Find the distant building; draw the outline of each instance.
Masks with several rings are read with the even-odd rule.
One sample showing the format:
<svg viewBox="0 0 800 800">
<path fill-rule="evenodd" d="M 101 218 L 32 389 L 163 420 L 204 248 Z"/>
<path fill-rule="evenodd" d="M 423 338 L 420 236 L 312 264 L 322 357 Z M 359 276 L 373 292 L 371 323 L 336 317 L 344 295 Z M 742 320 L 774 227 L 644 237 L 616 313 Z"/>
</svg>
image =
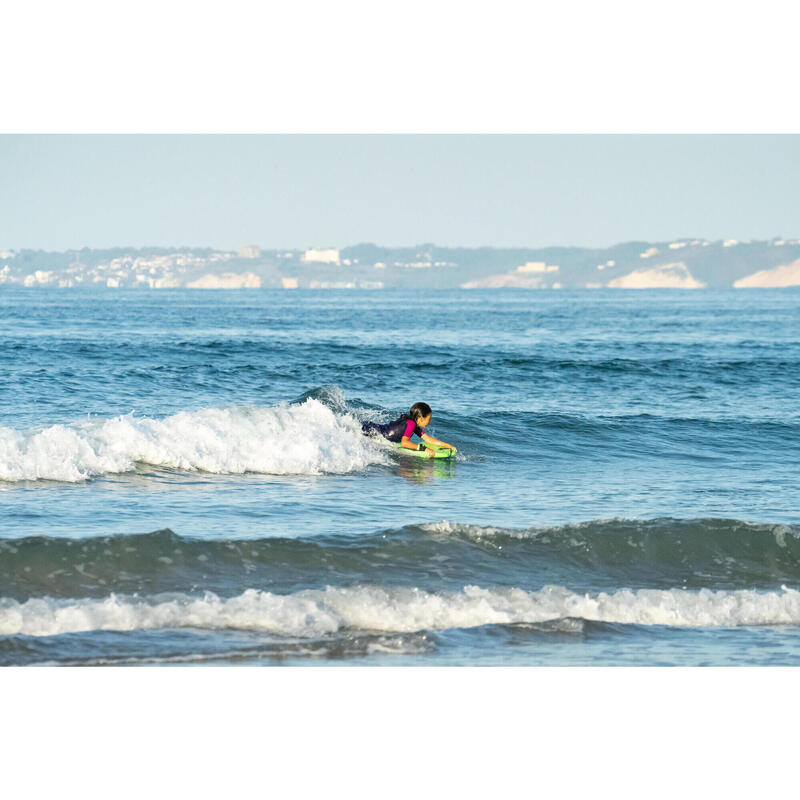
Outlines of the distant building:
<svg viewBox="0 0 800 800">
<path fill-rule="evenodd" d="M 281 277 L 282 289 L 298 289 L 298 277 Z"/>
<path fill-rule="evenodd" d="M 517 272 L 526 274 L 533 273 L 539 273 L 556 272 L 559 270 L 559 266 L 555 265 L 548 265 L 544 262 L 527 262 L 526 264 L 517 267 Z"/>
<path fill-rule="evenodd" d="M 242 246 L 238 251 L 238 255 L 240 258 L 251 259 L 255 259 L 261 257 L 261 250 L 257 245 L 251 244 Z"/>
<path fill-rule="evenodd" d="M 309 284 L 309 288 L 314 289 L 355 289 L 356 285 L 355 282 L 341 281 L 320 281 L 312 280 Z"/>
<path fill-rule="evenodd" d="M 523 265 L 517 267 L 517 271 L 523 273 L 541 273 L 547 271 L 547 266 L 545 262 L 528 262 Z"/>
<path fill-rule="evenodd" d="M 45 285 L 55 280 L 55 273 L 52 271 L 35 270 L 35 272 L 26 276 L 24 280 L 24 286 Z"/>
<path fill-rule="evenodd" d="M 161 289 L 164 288 L 179 288 L 181 285 L 180 281 L 176 278 L 170 275 L 166 275 L 156 279 L 150 279 L 149 284 L 151 288 Z"/>
<path fill-rule="evenodd" d="M 251 272 L 246 272 L 241 274 L 231 273 L 224 273 L 220 275 L 210 274 L 205 275 L 198 279 L 187 283 L 185 288 L 198 289 L 256 289 L 261 287 L 261 281 L 259 276 Z"/>
<path fill-rule="evenodd" d="M 23 280 L 23 285 L 27 287 L 34 286 L 43 286 L 58 282 L 53 271 L 36 270 L 33 274 L 26 275 Z"/>
<path fill-rule="evenodd" d="M 338 265 L 340 262 L 339 249 L 318 249 L 312 248 L 305 251 L 302 261 L 306 262 L 329 263 Z"/>
</svg>

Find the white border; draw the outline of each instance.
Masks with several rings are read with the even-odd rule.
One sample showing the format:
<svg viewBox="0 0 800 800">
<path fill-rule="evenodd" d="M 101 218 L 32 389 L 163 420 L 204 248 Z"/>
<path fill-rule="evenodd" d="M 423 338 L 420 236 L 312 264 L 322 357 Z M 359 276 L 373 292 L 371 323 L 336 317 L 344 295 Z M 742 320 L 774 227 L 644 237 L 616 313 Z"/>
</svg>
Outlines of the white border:
<svg viewBox="0 0 800 800">
<path fill-rule="evenodd" d="M 0 670 L 4 709 L 0 733 L 7 797 L 80 796 L 84 798 L 265 796 L 438 797 L 578 796 L 588 791 L 592 797 L 769 797 L 792 786 L 796 746 L 788 728 L 797 670 L 774 668 L 585 668 L 279 668 L 230 668 L 212 669 L 64 669 L 12 668 Z"/>
<path fill-rule="evenodd" d="M 688 0 L 657 4 L 618 0 L 528 4 L 499 0 L 489 4 L 410 0 L 400 6 L 352 0 L 329 2 L 258 3 L 235 0 L 223 4 L 182 0 L 142 0 L 134 5 L 81 0 L 66 4 L 49 0 L 5 5 L 0 13 L 3 70 L 0 130 L 8 132 L 412 132 L 767 133 L 800 131 L 800 117 L 796 97 L 796 39 L 792 4 L 779 0 L 763 0 L 757 6 Z"/>
</svg>

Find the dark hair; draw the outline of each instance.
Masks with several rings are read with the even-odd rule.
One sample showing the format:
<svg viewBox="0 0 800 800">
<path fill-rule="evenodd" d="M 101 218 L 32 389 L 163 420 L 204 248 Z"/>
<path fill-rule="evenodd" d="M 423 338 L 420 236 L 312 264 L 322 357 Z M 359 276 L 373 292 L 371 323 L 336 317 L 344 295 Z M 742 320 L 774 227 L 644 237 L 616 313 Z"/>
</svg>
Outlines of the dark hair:
<svg viewBox="0 0 800 800">
<path fill-rule="evenodd" d="M 419 422 L 423 418 L 433 413 L 429 405 L 423 402 L 413 404 L 406 418 Z"/>
</svg>

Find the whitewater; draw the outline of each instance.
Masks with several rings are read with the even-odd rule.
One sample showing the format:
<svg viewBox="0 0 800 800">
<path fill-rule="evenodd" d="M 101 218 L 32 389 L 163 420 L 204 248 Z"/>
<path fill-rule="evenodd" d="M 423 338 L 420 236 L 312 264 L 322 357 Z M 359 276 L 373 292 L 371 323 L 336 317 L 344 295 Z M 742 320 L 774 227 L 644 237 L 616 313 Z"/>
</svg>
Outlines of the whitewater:
<svg viewBox="0 0 800 800">
<path fill-rule="evenodd" d="M 230 664 L 489 665 L 788 665 L 800 663 L 800 412 L 800 327 L 796 291 L 347 291 L 31 290 L 2 286 L 0 298 L 0 665 Z M 432 434 L 460 447 L 456 459 L 436 462 L 407 457 L 360 433 L 363 421 L 388 421 L 421 399 L 433 406 Z"/>
<path fill-rule="evenodd" d="M 162 419 L 138 418 L 131 414 L 103 420 L 93 419 L 21 431 L 0 427 L 0 481 L 43 480 L 72 482 L 83 481 L 93 476 L 134 471 L 138 465 L 223 474 L 259 473 L 308 475 L 345 472 L 361 469 L 372 463 L 386 463 L 380 448 L 360 434 L 360 424 L 352 417 L 337 415 L 313 398 L 293 407 L 204 409 L 193 412 L 180 412 Z"/>
</svg>

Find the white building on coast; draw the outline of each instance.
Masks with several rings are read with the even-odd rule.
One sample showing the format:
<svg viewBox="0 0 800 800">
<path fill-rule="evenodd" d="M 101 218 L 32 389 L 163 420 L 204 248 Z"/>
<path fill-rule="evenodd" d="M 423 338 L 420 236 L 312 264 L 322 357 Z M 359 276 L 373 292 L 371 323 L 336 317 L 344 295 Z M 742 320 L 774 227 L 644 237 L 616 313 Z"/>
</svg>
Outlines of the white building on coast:
<svg viewBox="0 0 800 800">
<path fill-rule="evenodd" d="M 307 263 L 325 263 L 338 265 L 340 261 L 339 249 L 322 249 L 312 248 L 306 250 L 301 260 Z"/>
<path fill-rule="evenodd" d="M 261 257 L 261 249 L 256 245 L 252 244 L 248 244 L 241 247 L 238 251 L 238 257 L 246 259 L 256 259 Z"/>
</svg>

